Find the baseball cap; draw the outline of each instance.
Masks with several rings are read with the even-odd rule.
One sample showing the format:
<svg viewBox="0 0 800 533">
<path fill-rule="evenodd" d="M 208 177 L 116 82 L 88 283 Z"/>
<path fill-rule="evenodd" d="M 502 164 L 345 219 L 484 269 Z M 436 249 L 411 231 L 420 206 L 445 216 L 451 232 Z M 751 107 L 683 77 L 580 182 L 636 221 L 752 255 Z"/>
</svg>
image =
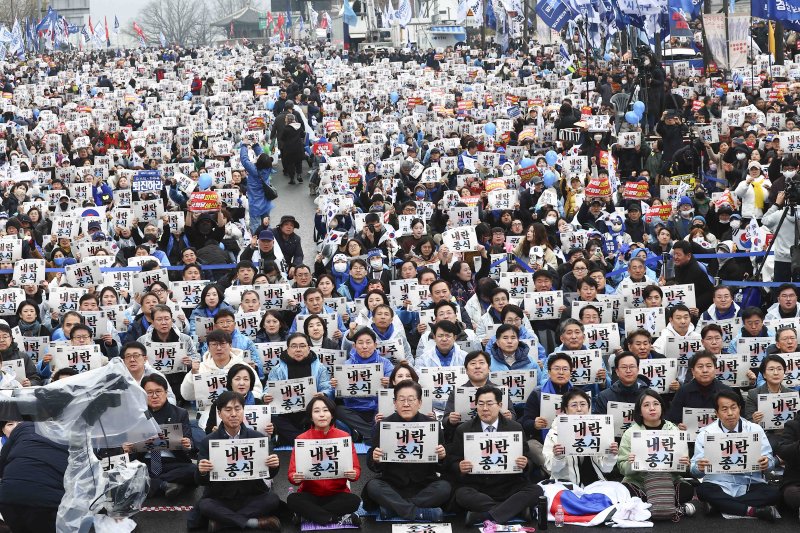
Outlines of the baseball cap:
<svg viewBox="0 0 800 533">
<path fill-rule="evenodd" d="M 265 229 L 260 232 L 258 236 L 258 240 L 272 241 L 274 240 L 274 236 L 273 231 L 269 229 Z"/>
</svg>

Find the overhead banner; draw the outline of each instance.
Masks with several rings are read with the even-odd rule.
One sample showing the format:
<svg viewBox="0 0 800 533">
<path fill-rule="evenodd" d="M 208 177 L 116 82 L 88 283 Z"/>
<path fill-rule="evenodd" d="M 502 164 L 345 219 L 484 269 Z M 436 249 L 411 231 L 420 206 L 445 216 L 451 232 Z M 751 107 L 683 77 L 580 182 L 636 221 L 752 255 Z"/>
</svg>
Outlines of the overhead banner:
<svg viewBox="0 0 800 533">
<path fill-rule="evenodd" d="M 727 46 L 725 20 L 726 16 L 723 14 L 703 14 L 703 24 L 705 31 L 706 43 L 713 58 L 719 68 L 724 70 L 728 70 Z"/>
<path fill-rule="evenodd" d="M 750 38 L 750 17 L 743 15 L 737 15 L 733 16 L 729 16 L 728 25 L 729 69 L 742 68 L 747 66 L 747 57 L 748 41 Z"/>
</svg>

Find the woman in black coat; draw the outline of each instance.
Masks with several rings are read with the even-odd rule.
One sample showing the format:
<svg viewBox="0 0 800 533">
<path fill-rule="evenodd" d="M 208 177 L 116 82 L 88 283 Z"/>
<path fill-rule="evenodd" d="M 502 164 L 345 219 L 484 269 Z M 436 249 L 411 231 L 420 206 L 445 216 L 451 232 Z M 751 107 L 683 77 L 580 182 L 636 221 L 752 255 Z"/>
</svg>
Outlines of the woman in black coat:
<svg viewBox="0 0 800 533">
<path fill-rule="evenodd" d="M 284 170 L 288 175 L 290 179 L 290 184 L 295 184 L 295 176 L 297 176 L 297 182 L 302 183 L 302 163 L 304 156 L 305 132 L 303 126 L 292 113 L 286 116 L 286 124 L 281 135 L 282 148 L 281 149 L 281 154 Z"/>
</svg>

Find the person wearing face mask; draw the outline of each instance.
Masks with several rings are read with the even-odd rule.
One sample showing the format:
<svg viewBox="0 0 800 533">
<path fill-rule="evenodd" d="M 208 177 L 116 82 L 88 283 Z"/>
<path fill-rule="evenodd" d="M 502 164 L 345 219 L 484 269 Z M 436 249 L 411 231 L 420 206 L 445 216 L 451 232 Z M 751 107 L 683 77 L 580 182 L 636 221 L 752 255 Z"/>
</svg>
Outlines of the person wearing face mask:
<svg viewBox="0 0 800 533">
<path fill-rule="evenodd" d="M 796 231 L 795 226 L 798 222 L 797 213 L 797 207 L 785 206 L 785 191 L 781 191 L 777 196 L 775 202 L 764 215 L 761 223 L 774 233 L 776 233 L 773 248 L 775 255 L 773 282 L 799 281 L 800 276 L 793 274 L 792 264 L 791 249 L 796 243 Z M 785 209 L 790 210 L 778 232 L 778 226 Z"/>
<path fill-rule="evenodd" d="M 795 178 L 797 174 L 798 166 L 798 160 L 793 156 L 788 156 L 783 159 L 783 152 L 779 147 L 779 140 L 775 139 L 776 149 L 776 157 L 773 158 L 767 170 L 767 175 L 773 185 L 771 189 L 767 202 L 768 205 L 775 204 L 778 193 L 784 191 L 786 187 L 786 182 Z"/>
<path fill-rule="evenodd" d="M 771 181 L 763 175 L 761 164 L 755 161 L 751 161 L 748 166 L 748 173 L 746 179 L 740 182 L 734 191 L 736 196 L 740 199 L 742 217 L 746 219 L 753 218 L 759 219 L 763 216 L 766 200 L 772 185 Z"/>
<path fill-rule="evenodd" d="M 678 202 L 677 211 L 674 211 L 670 218 L 668 227 L 679 239 L 683 239 L 688 235 L 692 228 L 692 221 L 695 211 L 693 201 L 687 196 L 681 196 Z"/>
<path fill-rule="evenodd" d="M 388 290 L 390 276 L 389 271 L 384 262 L 383 254 L 380 249 L 373 249 L 368 252 L 367 257 L 367 262 L 369 267 L 368 272 L 368 279 L 380 281 L 385 290 Z"/>
</svg>

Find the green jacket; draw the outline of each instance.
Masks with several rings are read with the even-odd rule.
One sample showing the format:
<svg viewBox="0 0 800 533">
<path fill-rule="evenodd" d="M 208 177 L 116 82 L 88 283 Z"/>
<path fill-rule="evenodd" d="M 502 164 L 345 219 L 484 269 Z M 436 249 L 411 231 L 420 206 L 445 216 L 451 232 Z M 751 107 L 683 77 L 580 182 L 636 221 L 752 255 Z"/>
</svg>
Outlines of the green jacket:
<svg viewBox="0 0 800 533">
<path fill-rule="evenodd" d="M 629 462 L 628 458 L 631 452 L 631 441 L 633 432 L 647 430 L 643 425 L 632 423 L 622 436 L 617 457 L 617 466 L 619 471 L 624 477 L 623 482 L 630 483 L 644 490 L 644 478 L 645 472 L 633 470 L 633 463 Z M 678 427 L 670 421 L 664 420 L 664 425 L 662 429 L 666 431 L 670 430 L 679 431 Z M 672 473 L 674 483 L 680 481 L 682 477 L 677 471 Z"/>
</svg>

